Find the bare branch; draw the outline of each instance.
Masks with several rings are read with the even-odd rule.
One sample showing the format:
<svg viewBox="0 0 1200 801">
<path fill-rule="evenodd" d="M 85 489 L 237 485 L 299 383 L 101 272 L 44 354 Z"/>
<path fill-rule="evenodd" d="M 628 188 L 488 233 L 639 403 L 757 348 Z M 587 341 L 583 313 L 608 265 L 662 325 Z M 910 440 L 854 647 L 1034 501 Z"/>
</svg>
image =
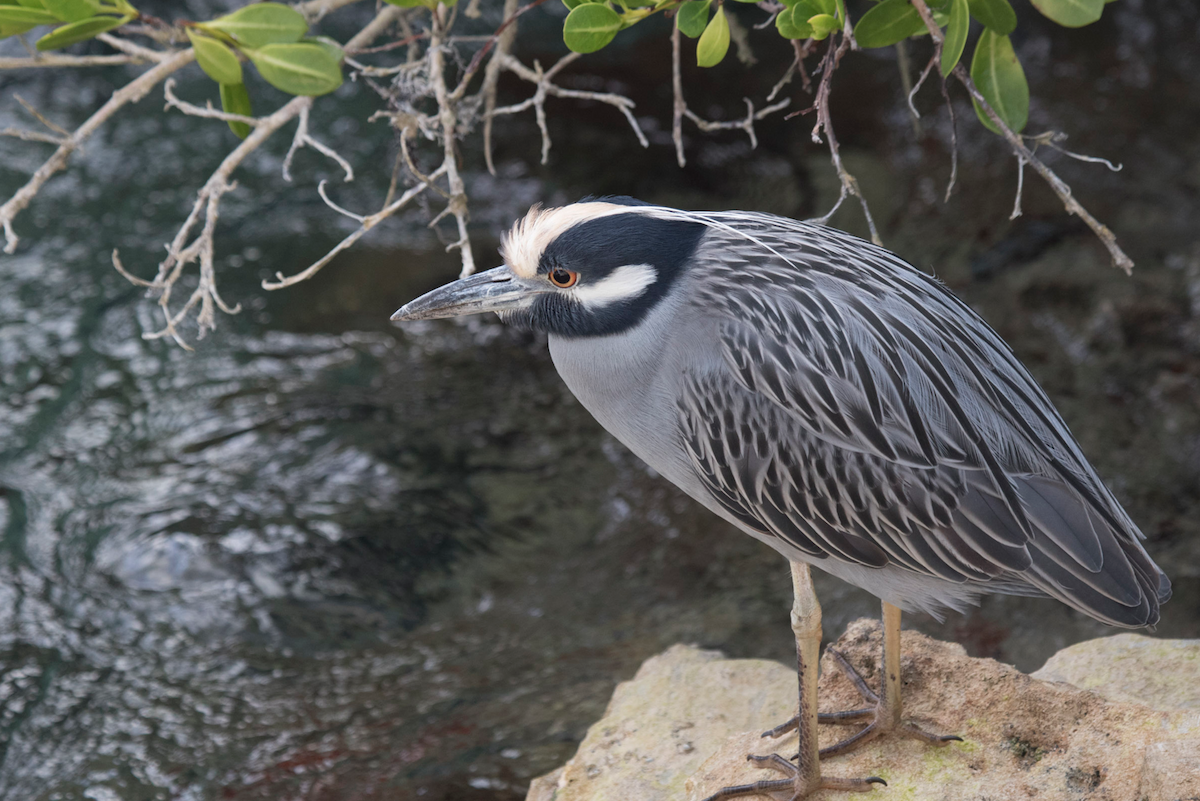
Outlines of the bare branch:
<svg viewBox="0 0 1200 801">
<path fill-rule="evenodd" d="M 57 150 L 11 198 L 0 207 L 0 224 L 4 229 L 6 240 L 5 253 L 13 253 L 19 240 L 12 225 L 16 215 L 26 208 L 49 178 L 66 166 L 71 156 L 101 125 L 126 104 L 139 101 L 158 83 L 196 58 L 191 48 L 174 54 L 115 92 L 110 99 L 61 144 Z"/>
<path fill-rule="evenodd" d="M 27 58 L 9 57 L 0 57 L 0 70 L 8 70 L 30 68 L 85 67 L 144 63 L 146 59 L 136 56 L 124 54 L 99 55 L 95 56 L 77 56 L 55 53 L 46 53 Z"/>
<path fill-rule="evenodd" d="M 944 198 L 944 202 L 948 202 L 956 182 L 958 162 L 957 139 L 957 127 L 956 114 L 953 103 L 949 95 L 946 81 L 943 79 L 940 83 L 940 89 L 949 114 L 951 129 L 951 172 Z M 940 56 L 935 54 L 935 58 L 940 61 Z"/>
<path fill-rule="evenodd" d="M 294 98 L 271 115 L 257 120 L 257 127 L 222 162 L 199 191 L 193 209 L 167 249 L 167 257 L 160 263 L 156 277 L 151 282 L 131 276 L 120 263 L 118 255 L 114 250 L 114 267 L 122 274 L 136 283 L 159 293 L 158 303 L 165 319 L 163 329 L 143 334 L 146 339 L 170 337 L 182 347 L 191 349 L 178 330 L 178 326 L 198 305 L 197 320 L 200 337 L 215 327 L 215 308 L 231 314 L 238 311 L 239 307 L 231 307 L 222 300 L 216 286 L 214 263 L 214 237 L 221 197 L 236 187 L 230 180 L 231 175 L 247 156 L 259 147 L 276 131 L 311 106 L 314 98 L 303 96 Z M 172 292 L 186 265 L 194 261 L 199 261 L 200 282 L 180 309 L 173 312 L 170 305 Z M 202 216 L 205 221 L 200 233 L 189 243 L 192 230 Z"/>
<path fill-rule="evenodd" d="M 1013 209 L 1010 215 L 1010 220 L 1014 220 L 1022 215 L 1022 202 L 1025 160 L 1018 155 L 1018 180 Z"/>
<path fill-rule="evenodd" d="M 451 97 L 446 85 L 444 54 L 444 41 L 446 34 L 446 6 L 439 4 L 432 14 L 433 20 L 432 34 L 427 56 L 429 60 L 429 74 L 438 108 L 438 117 L 441 127 L 445 168 L 450 196 L 448 207 L 452 209 L 457 224 L 459 240 L 446 249 L 458 248 L 462 263 L 460 277 L 468 277 L 476 269 L 467 229 L 468 213 L 465 186 L 457 165 L 455 147 L 457 125 L 456 102 Z"/>
<path fill-rule="evenodd" d="M 1073 196 L 1071 188 L 1026 146 L 1022 137 L 1011 129 L 990 105 L 975 85 L 965 67 L 960 63 L 954 67 L 953 74 L 959 81 L 1000 132 L 1018 157 L 1037 171 L 1060 199 L 1068 213 L 1077 215 L 1087 224 L 1106 247 L 1114 265 L 1131 274 L 1133 262 L 1117 243 L 1116 238 L 1112 231 L 1093 217 Z M 940 45 L 944 37 L 933 18 L 925 0 L 912 0 L 913 7 L 918 10 L 934 41 Z"/>
<path fill-rule="evenodd" d="M 684 113 L 691 120 L 703 131 L 708 132 L 719 130 L 740 129 L 746 132 L 750 140 L 752 149 L 757 147 L 757 138 L 754 126 L 755 122 L 790 105 L 790 97 L 764 108 L 756 113 L 752 101 L 748 98 L 743 98 L 748 110 L 745 118 L 739 121 L 707 121 L 701 118 L 690 110 L 685 108 Z"/>
<path fill-rule="evenodd" d="M 329 198 L 325 190 L 325 186 L 328 181 L 324 179 L 319 182 L 318 188 L 318 192 L 323 201 L 332 209 L 338 213 L 362 223 L 365 220 L 363 216 L 349 211 L 337 204 Z"/>
<path fill-rule="evenodd" d="M 65 138 L 71 136 L 68 131 L 47 118 L 38 111 L 34 106 L 19 95 L 14 93 L 13 98 L 32 116 L 43 125 L 61 138 Z"/>
<path fill-rule="evenodd" d="M 911 114 L 915 122 L 919 120 L 921 115 L 916 108 L 914 102 L 914 97 L 919 90 L 934 67 L 940 60 L 940 54 L 935 48 L 934 52 L 915 85 L 910 85 L 912 80 L 906 81 L 907 103 Z M 919 124 L 915 124 L 914 129 L 915 133 L 920 137 L 921 131 Z"/>
<path fill-rule="evenodd" d="M 402 18 L 408 9 L 386 4 L 368 24 L 343 45 L 344 51 L 348 53 L 356 52 L 368 46 L 378 38 L 393 24 Z M 339 0 L 329 0 L 329 2 L 339 2 Z"/>
<path fill-rule="evenodd" d="M 158 50 L 147 48 L 110 33 L 104 33 L 95 37 L 100 41 L 129 56 L 147 61 L 160 62 L 169 58 L 177 51 L 171 50 Z"/>
<path fill-rule="evenodd" d="M 1069 157 L 1083 162 L 1104 164 L 1111 172 L 1120 172 L 1123 168 L 1123 164 L 1114 164 L 1110 161 L 1101 157 L 1089 156 L 1067 150 L 1058 144 L 1069 138 L 1065 132 L 1048 131 L 1038 135 L 1025 135 L 1024 137 L 1034 143 L 1034 150 L 1037 146 L 1045 145 Z"/>
<path fill-rule="evenodd" d="M 456 101 L 464 95 L 468 85 L 477 71 L 483 59 L 499 41 L 508 28 L 514 24 L 519 17 L 534 8 L 543 4 L 547 0 L 532 0 L 534 1 L 510 14 L 506 2 L 505 11 L 506 18 L 478 52 L 474 56 L 452 96 Z"/>
<path fill-rule="evenodd" d="M 683 94 L 681 75 L 680 54 L 681 35 L 677 25 L 672 28 L 672 66 L 673 112 L 672 135 L 675 146 L 678 166 L 682 168 L 686 166 L 686 161 L 682 136 L 682 119 L 687 107 Z"/>
<path fill-rule="evenodd" d="M 282 166 L 282 175 L 285 181 L 291 182 L 290 167 L 294 155 L 301 147 L 309 146 L 336 162 L 345 172 L 344 182 L 350 182 L 354 180 L 354 173 L 350 164 L 337 152 L 315 139 L 309 134 L 308 125 L 310 107 L 305 107 L 300 111 L 297 129 Z"/>
<path fill-rule="evenodd" d="M 897 63 L 903 88 L 908 100 L 908 104 L 914 135 L 919 138 L 923 132 L 920 121 L 920 116 L 912 102 L 912 97 L 920 86 L 920 82 L 914 87 L 911 77 L 911 69 L 908 51 L 907 40 L 902 40 L 893 45 L 897 56 Z M 928 73 L 929 66 L 919 79 L 923 82 L 924 78 Z"/>
<path fill-rule="evenodd" d="M 308 279 L 314 275 L 337 255 L 350 247 L 374 227 L 406 206 L 415 198 L 428 188 L 430 184 L 423 182 L 406 191 L 401 197 L 378 212 L 361 218 L 362 225 L 323 257 L 305 270 L 292 276 L 285 276 L 281 273 L 276 274 L 276 281 L 263 280 L 262 287 L 267 290 L 275 290 L 287 287 Z M 447 170 L 443 164 L 428 177 L 432 180 L 441 177 Z"/>
<path fill-rule="evenodd" d="M 837 172 L 840 182 L 839 198 L 834 205 L 825 215 L 813 220 L 818 223 L 826 224 L 848 196 L 852 195 L 858 198 L 868 225 L 872 241 L 879 246 L 882 242 L 867 203 L 859 188 L 856 178 L 847 171 L 840 156 L 840 149 L 832 127 L 829 109 L 829 100 L 832 78 L 843 55 L 854 44 L 853 39 L 843 32 L 840 44 L 835 45 L 832 35 L 822 68 L 822 74 L 814 106 L 817 113 L 817 122 L 812 132 L 812 138 L 815 143 L 820 143 L 823 130 L 831 155 L 831 161 Z"/>
<path fill-rule="evenodd" d="M 360 1 L 361 0 L 310 0 L 296 4 L 295 8 L 307 18 L 310 22 L 314 22 L 337 10 Z"/>
<path fill-rule="evenodd" d="M 493 110 L 493 115 L 515 113 L 533 106 L 539 118 L 539 126 L 543 135 L 543 164 L 547 163 L 549 148 L 549 137 L 545 126 L 544 105 L 546 96 L 596 101 L 614 106 L 622 112 L 643 147 L 649 147 L 649 143 L 632 113 L 635 103 L 628 98 L 618 94 L 566 89 L 551 82 L 557 73 L 580 57 L 579 53 L 570 53 L 559 60 L 550 70 L 543 72 L 535 62 L 535 69 L 531 69 L 509 54 L 494 56 L 502 61 L 502 66 L 527 81 L 537 86 L 534 96 L 521 103 Z"/>
<path fill-rule="evenodd" d="M 261 122 L 260 118 L 245 116 L 216 110 L 209 102 L 204 108 L 181 100 L 172 92 L 176 81 L 172 78 L 166 81 L 164 85 L 164 95 L 166 103 L 165 109 L 176 108 L 186 115 L 221 120 L 228 122 L 239 122 L 254 127 L 258 126 Z"/>
<path fill-rule="evenodd" d="M 510 54 L 517 32 L 517 24 L 512 24 L 497 34 L 496 45 L 496 55 L 489 61 L 485 71 L 481 92 L 484 98 L 485 107 L 484 112 L 483 143 L 486 167 L 491 175 L 496 174 L 493 158 L 492 136 L 497 98 L 497 89 L 504 58 Z M 505 19 L 515 21 L 518 0 L 505 0 L 502 14 Z"/>
<path fill-rule="evenodd" d="M 64 137 L 56 135 L 15 128 L 8 128 L 0 129 L 0 136 L 12 137 L 28 141 L 34 141 L 61 145 L 64 141 Z"/>
</svg>

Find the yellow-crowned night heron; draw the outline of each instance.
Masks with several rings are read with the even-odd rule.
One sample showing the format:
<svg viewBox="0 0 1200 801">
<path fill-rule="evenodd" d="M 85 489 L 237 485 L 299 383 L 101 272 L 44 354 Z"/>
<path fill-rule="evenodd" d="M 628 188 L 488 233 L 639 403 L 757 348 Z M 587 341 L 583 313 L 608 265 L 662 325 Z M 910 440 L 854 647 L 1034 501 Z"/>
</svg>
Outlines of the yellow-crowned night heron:
<svg viewBox="0 0 1200 801">
<path fill-rule="evenodd" d="M 552 360 L 572 392 L 603 426 L 649 465 L 717 515 L 783 553 L 792 564 L 800 687 L 799 717 L 774 731 L 799 727 L 800 754 L 796 765 L 778 756 L 757 758 L 789 778 L 724 789 L 713 798 L 789 789 L 797 799 L 819 788 L 868 789 L 879 780 L 822 778 L 816 741 L 820 610 L 807 573 L 810 563 L 883 599 L 884 668 L 878 697 L 857 681 L 872 707 L 820 718 L 865 721 L 862 731 L 821 754 L 842 752 L 889 730 L 943 743 L 945 739 L 900 722 L 899 611 L 960 609 L 986 592 L 1050 596 L 1113 626 L 1154 625 L 1171 585 L 1140 544 L 1141 533 L 1086 459 L 1049 399 L 996 333 L 942 285 L 886 251 L 836 230 L 765 214 L 686 212 L 615 198 L 530 212 L 503 241 L 504 266 L 452 283 L 407 304 L 391 319 L 414 320 L 496 311 L 504 320 L 547 332 Z"/>
</svg>

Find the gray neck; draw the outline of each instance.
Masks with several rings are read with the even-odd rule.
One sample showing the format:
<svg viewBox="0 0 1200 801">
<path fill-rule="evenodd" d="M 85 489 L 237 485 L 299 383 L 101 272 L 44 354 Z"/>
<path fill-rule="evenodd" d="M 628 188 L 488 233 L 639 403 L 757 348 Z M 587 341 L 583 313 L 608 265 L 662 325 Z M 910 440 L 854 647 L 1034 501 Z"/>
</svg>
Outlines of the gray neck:
<svg viewBox="0 0 1200 801">
<path fill-rule="evenodd" d="M 687 354 L 670 349 L 672 344 L 688 340 L 671 327 L 677 319 L 675 300 L 669 296 L 655 306 L 637 326 L 618 335 L 577 338 L 549 335 L 549 349 L 558 372 L 574 395 L 610 433 L 658 472 L 691 494 L 702 489 L 676 440 L 678 427 L 676 412 L 677 383 L 688 365 Z"/>
</svg>

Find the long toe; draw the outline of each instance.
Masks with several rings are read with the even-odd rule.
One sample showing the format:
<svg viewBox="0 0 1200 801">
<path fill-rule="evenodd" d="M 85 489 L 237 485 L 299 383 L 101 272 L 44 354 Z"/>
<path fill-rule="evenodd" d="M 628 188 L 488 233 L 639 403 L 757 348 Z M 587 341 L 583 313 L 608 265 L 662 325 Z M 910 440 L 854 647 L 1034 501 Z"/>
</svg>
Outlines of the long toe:
<svg viewBox="0 0 1200 801">
<path fill-rule="evenodd" d="M 911 723 L 902 722 L 897 715 L 889 710 L 885 701 L 870 688 L 858 672 L 839 651 L 829 648 L 838 668 L 851 682 L 860 694 L 871 706 L 864 708 L 837 712 L 819 713 L 818 722 L 839 725 L 852 725 L 865 721 L 864 726 L 850 736 L 820 750 L 819 757 L 823 759 L 851 752 L 881 736 L 892 732 L 940 747 L 955 741 L 961 742 L 962 738 L 956 735 L 939 735 L 931 733 Z"/>
<path fill-rule="evenodd" d="M 884 780 L 875 776 L 859 779 L 819 776 L 814 781 L 805 778 L 794 764 L 778 754 L 762 756 L 750 755 L 746 758 L 764 768 L 769 768 L 784 774 L 789 778 L 761 780 L 745 784 L 725 787 L 707 797 L 704 801 L 720 801 L 733 798 L 751 796 L 770 796 L 775 793 L 790 792 L 790 801 L 800 801 L 818 790 L 831 790 L 849 792 L 865 792 L 873 789 L 876 784 L 887 786 Z"/>
</svg>

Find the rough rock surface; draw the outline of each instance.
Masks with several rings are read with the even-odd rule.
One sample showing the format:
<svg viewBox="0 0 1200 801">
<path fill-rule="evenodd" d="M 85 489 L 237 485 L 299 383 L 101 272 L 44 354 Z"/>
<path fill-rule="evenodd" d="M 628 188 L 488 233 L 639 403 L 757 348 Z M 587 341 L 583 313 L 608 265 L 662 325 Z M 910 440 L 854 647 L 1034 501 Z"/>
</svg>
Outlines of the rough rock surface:
<svg viewBox="0 0 1200 801">
<path fill-rule="evenodd" d="M 1031 675 L 1035 678 L 1069 683 L 1079 688 L 1096 692 L 1111 700 L 1142 704 L 1163 710 L 1182 709 L 1200 710 L 1200 640 L 1163 640 L 1124 632 L 1118 635 L 1086 641 L 1059 651 L 1040 669 Z"/>
<path fill-rule="evenodd" d="M 935 749 L 892 734 L 822 765 L 828 775 L 853 777 L 882 776 L 889 786 L 871 791 L 879 801 L 1005 801 L 1014 800 L 1187 801 L 1200 798 L 1200 715 L 1195 708 L 1166 709 L 1170 695 L 1159 687 L 1188 687 L 1189 679 L 1180 675 L 1178 682 L 1136 681 L 1125 685 L 1106 679 L 1096 685 L 1106 693 L 1120 686 L 1120 701 L 1064 683 L 1033 678 L 994 660 L 969 658 L 961 647 L 907 631 L 902 634 L 902 677 L 906 718 L 934 732 L 960 734 L 966 741 Z M 760 740 L 760 732 L 784 720 L 795 711 L 796 681 L 794 671 L 772 662 L 724 659 L 716 653 L 679 645 L 647 661 L 632 680 L 617 687 L 604 718 L 591 728 L 575 757 L 558 770 L 533 782 L 526 801 L 698 801 L 725 786 L 781 776 L 746 763 L 746 753 L 795 753 L 795 734 L 775 740 Z M 1088 658 L 1104 665 L 1103 644 L 1110 642 L 1122 656 L 1108 660 L 1108 667 L 1125 660 L 1146 675 L 1190 670 L 1192 688 L 1200 679 L 1200 661 L 1181 656 L 1178 649 L 1136 643 L 1136 634 L 1086 643 Z M 878 686 L 879 623 L 862 619 L 852 624 L 836 645 L 872 686 Z M 820 696 L 822 710 L 861 707 L 856 691 L 826 657 L 822 665 Z M 1081 681 L 1076 659 L 1054 657 L 1043 671 Z M 822 745 L 831 743 L 854 729 L 822 726 Z M 824 791 L 810 797 L 831 800 L 841 795 Z M 1128 702 L 1143 696 L 1151 705 Z"/>
</svg>

